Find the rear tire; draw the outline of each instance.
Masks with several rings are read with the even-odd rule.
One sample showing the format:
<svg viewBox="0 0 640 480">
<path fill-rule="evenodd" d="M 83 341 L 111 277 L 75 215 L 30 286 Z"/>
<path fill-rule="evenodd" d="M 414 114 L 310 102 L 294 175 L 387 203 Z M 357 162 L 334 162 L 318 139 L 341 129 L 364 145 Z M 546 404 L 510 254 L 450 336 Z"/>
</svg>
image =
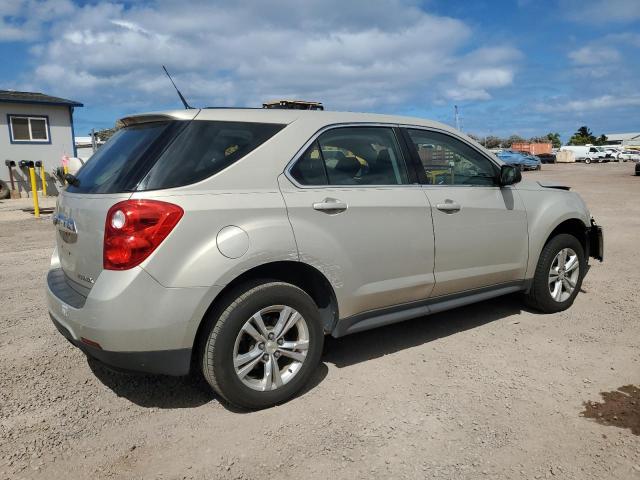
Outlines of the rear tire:
<svg viewBox="0 0 640 480">
<path fill-rule="evenodd" d="M 303 388 L 315 371 L 323 350 L 324 334 L 317 305 L 307 293 L 295 286 L 286 283 L 265 281 L 261 283 L 248 285 L 245 290 L 240 290 L 221 312 L 214 311 L 208 319 L 201 352 L 201 364 L 204 377 L 217 394 L 233 405 L 249 409 L 262 409 L 282 403 L 290 399 Z"/>
<path fill-rule="evenodd" d="M 553 313 L 565 310 L 571 306 L 580 290 L 586 269 L 586 262 L 582 246 L 576 237 L 568 234 L 559 234 L 551 239 L 544 247 L 540 255 L 533 281 L 530 291 L 525 296 L 526 303 L 531 307 L 544 313 Z M 565 252 L 564 261 L 561 253 Z"/>
<path fill-rule="evenodd" d="M 585 158 L 584 162 L 585 164 L 589 164 L 591 163 L 591 159 L 587 158 Z"/>
</svg>

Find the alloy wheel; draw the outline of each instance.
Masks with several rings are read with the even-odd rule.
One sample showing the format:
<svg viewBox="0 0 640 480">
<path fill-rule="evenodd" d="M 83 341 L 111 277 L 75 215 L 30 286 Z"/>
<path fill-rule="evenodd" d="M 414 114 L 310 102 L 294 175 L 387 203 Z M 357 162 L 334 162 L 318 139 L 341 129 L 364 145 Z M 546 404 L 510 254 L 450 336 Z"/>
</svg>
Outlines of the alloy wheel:
<svg viewBox="0 0 640 480">
<path fill-rule="evenodd" d="M 575 251 L 570 248 L 562 248 L 552 261 L 548 277 L 549 289 L 552 298 L 557 302 L 564 302 L 571 296 L 577 285 L 579 277 L 579 259 Z"/>
<path fill-rule="evenodd" d="M 306 359 L 309 346 L 309 329 L 303 316 L 293 308 L 285 305 L 272 305 L 257 312 L 247 320 L 238 334 L 234 345 L 233 358 L 235 372 L 243 384 L 254 390 L 261 391 L 270 391 L 278 389 L 289 382 L 297 375 Z"/>
</svg>

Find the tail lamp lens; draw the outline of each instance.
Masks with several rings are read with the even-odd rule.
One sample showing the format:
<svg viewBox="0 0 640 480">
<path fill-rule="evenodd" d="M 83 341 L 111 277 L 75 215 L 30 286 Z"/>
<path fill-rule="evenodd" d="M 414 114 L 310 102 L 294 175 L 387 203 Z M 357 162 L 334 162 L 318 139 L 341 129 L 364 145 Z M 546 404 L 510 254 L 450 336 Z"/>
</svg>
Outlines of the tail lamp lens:
<svg viewBox="0 0 640 480">
<path fill-rule="evenodd" d="M 184 213 L 183 209 L 176 205 L 164 202 L 152 200 L 127 200 L 114 205 L 108 210 L 105 226 L 103 260 L 103 268 L 107 270 L 126 270 L 138 265 L 156 249 L 173 229 L 182 217 Z"/>
</svg>

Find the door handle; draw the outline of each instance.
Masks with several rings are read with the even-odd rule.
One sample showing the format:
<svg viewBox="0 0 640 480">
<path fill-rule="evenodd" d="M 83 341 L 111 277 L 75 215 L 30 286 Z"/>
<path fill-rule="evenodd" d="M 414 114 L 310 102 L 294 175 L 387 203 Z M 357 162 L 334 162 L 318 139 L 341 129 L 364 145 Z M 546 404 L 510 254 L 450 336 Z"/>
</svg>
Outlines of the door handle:
<svg viewBox="0 0 640 480">
<path fill-rule="evenodd" d="M 437 209 L 444 212 L 449 214 L 451 213 L 455 213 L 461 210 L 461 205 L 449 199 L 446 199 L 444 203 L 438 203 L 436 206 Z"/>
<path fill-rule="evenodd" d="M 326 198 L 320 202 L 313 203 L 314 210 L 320 211 L 325 213 L 332 214 L 340 213 L 347 210 L 348 206 L 346 203 L 334 198 Z"/>
</svg>

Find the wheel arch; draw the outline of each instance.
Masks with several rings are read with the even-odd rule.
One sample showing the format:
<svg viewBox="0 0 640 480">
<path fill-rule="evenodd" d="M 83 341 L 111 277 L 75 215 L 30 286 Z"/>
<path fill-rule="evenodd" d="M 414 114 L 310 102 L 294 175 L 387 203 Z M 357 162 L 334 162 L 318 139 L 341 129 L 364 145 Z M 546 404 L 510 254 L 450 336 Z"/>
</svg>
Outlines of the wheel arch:
<svg viewBox="0 0 640 480">
<path fill-rule="evenodd" d="M 588 243 L 587 226 L 581 219 L 573 217 L 562 221 L 550 232 L 542 246 L 543 249 L 554 236 L 562 233 L 569 234 L 577 238 L 583 248 L 585 255 L 588 255 Z"/>
<path fill-rule="evenodd" d="M 314 301 L 319 309 L 324 331 L 328 333 L 332 330 L 339 316 L 338 304 L 334 289 L 328 279 L 316 268 L 303 262 L 286 260 L 284 261 L 275 261 L 253 267 L 237 276 L 222 289 L 215 297 L 206 310 L 200 321 L 194 338 L 192 354 L 196 362 L 202 340 L 207 324 L 207 318 L 216 310 L 232 300 L 244 286 L 264 280 L 274 280 L 289 283 L 296 286 L 306 292 Z"/>
<path fill-rule="evenodd" d="M 539 260 L 542 251 L 552 238 L 559 234 L 564 233 L 569 234 L 577 238 L 584 250 L 585 257 L 588 258 L 588 243 L 587 226 L 584 220 L 575 215 L 567 214 L 553 223 L 545 233 L 537 238 L 530 247 L 530 257 L 527 272 L 527 278 L 532 278 Z"/>
</svg>

